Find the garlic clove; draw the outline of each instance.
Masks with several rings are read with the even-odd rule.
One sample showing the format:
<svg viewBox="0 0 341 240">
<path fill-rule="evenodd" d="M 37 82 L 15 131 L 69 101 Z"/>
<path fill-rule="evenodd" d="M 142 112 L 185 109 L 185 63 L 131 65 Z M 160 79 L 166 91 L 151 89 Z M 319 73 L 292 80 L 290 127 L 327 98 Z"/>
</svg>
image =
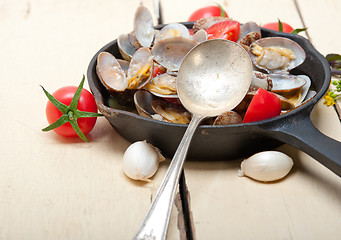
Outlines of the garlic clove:
<svg viewBox="0 0 341 240">
<path fill-rule="evenodd" d="M 153 176 L 156 172 L 161 161 L 165 160 L 160 151 L 160 150 L 145 141 L 139 141 L 130 145 L 125 152 L 123 156 L 123 170 L 126 175 L 130 178 L 136 180 L 146 181 L 150 181 L 149 178 Z"/>
<path fill-rule="evenodd" d="M 247 159 L 243 160 L 241 164 L 241 169 L 238 173 L 239 176 L 246 176 L 256 180 L 265 182 L 278 180 L 286 176 L 290 171 L 293 165 L 293 159 L 281 152 L 275 151 L 264 151 L 253 155 Z"/>
</svg>

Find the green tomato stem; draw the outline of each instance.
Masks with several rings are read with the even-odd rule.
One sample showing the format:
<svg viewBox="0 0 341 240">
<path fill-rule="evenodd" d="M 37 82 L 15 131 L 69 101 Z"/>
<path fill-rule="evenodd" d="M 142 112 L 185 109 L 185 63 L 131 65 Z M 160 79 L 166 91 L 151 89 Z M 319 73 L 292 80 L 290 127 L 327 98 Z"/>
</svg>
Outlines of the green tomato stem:
<svg viewBox="0 0 341 240">
<path fill-rule="evenodd" d="M 59 101 L 49 93 L 41 86 L 45 94 L 51 103 L 60 111 L 61 111 L 62 115 L 59 119 L 47 127 L 42 129 L 42 131 L 49 131 L 61 126 L 66 123 L 69 122 L 78 136 L 83 140 L 87 142 L 88 142 L 88 140 L 85 136 L 84 134 L 79 127 L 77 121 L 78 118 L 93 117 L 98 117 L 103 116 L 102 114 L 91 112 L 79 111 L 77 108 L 78 103 L 83 87 L 85 79 L 85 77 L 83 74 L 83 78 L 74 95 L 69 106 L 68 106 L 64 104 Z"/>
</svg>

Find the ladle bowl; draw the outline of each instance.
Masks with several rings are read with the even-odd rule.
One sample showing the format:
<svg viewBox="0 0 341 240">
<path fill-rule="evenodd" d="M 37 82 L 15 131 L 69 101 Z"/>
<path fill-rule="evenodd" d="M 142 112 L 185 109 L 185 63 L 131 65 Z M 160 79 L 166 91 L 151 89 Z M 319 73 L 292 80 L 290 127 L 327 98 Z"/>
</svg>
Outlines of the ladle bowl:
<svg viewBox="0 0 341 240">
<path fill-rule="evenodd" d="M 177 91 L 181 102 L 188 111 L 192 113 L 192 118 L 182 139 L 175 153 L 167 172 L 147 213 L 145 218 L 138 231 L 134 239 L 165 239 L 176 190 L 180 175 L 192 137 L 199 123 L 206 117 L 215 116 L 232 109 L 239 104 L 246 94 L 250 85 L 252 76 L 252 66 L 248 54 L 240 45 L 230 41 L 221 39 L 206 41 L 193 48 L 186 56 L 181 64 L 177 78 Z"/>
<path fill-rule="evenodd" d="M 231 110 L 239 104 L 244 97 L 250 85 L 252 74 L 252 67 L 250 59 L 246 54 L 246 52 L 240 45 L 230 41 L 221 39 L 213 39 L 200 44 L 192 50 L 183 61 L 177 77 L 177 89 L 180 100 L 185 108 L 194 114 L 205 116 L 216 116 L 224 112 Z"/>
</svg>

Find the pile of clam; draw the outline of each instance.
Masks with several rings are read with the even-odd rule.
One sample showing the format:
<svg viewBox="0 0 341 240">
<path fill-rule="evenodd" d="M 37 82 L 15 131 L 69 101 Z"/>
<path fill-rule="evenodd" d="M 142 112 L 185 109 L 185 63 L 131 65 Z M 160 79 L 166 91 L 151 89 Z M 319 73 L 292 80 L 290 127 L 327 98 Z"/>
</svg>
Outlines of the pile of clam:
<svg viewBox="0 0 341 240">
<path fill-rule="evenodd" d="M 195 46 L 201 42 L 207 41 L 207 34 L 205 29 L 218 22 L 230 19 L 222 17 L 210 17 L 201 19 L 194 23 L 192 33 L 184 24 L 176 23 L 166 25 L 159 30 L 154 29 L 152 16 L 147 8 L 140 6 L 135 13 L 134 24 L 134 30 L 130 33 L 120 35 L 117 40 L 118 47 L 123 59 L 116 59 L 110 52 L 103 52 L 98 55 L 96 71 L 99 78 L 108 91 L 119 96 L 123 92 L 133 92 L 133 99 L 137 113 L 143 116 L 163 121 L 185 124 L 189 123 L 191 116 L 181 104 L 178 99 L 176 85 L 177 73 L 186 54 Z M 288 38 L 275 37 L 261 38 L 261 32 L 259 26 L 252 21 L 241 25 L 238 43 L 246 49 L 254 66 L 253 76 L 249 91 L 242 102 L 232 111 L 223 114 L 213 119 L 209 119 L 205 124 L 224 125 L 241 123 L 248 105 L 258 88 L 263 88 L 278 95 L 282 103 L 282 114 L 299 106 L 316 94 L 310 90 L 310 80 L 308 76 L 302 75 L 296 76 L 289 74 L 290 70 L 303 63 L 305 59 L 305 52 L 298 44 Z M 157 68 L 160 75 L 155 74 Z"/>
</svg>

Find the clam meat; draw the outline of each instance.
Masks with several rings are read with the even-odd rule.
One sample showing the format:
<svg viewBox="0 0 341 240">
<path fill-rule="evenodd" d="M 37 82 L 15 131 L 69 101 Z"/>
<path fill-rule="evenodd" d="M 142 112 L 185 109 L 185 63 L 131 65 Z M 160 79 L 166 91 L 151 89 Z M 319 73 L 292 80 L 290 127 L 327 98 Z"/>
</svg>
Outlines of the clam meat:
<svg viewBox="0 0 341 240">
<path fill-rule="evenodd" d="M 176 123 L 184 124 L 188 124 L 190 122 L 191 118 L 191 117 L 190 113 L 185 110 L 185 108 L 180 105 L 176 105 L 169 102 L 165 100 L 159 99 L 160 100 L 156 100 L 152 101 L 152 107 L 156 113 L 158 113 L 164 119 L 169 122 Z"/>
<path fill-rule="evenodd" d="M 250 46 L 249 51 L 250 57 L 255 66 L 268 72 L 268 73 L 281 72 L 287 72 L 292 69 L 302 64 L 305 59 L 306 55 L 302 47 L 295 42 L 287 38 L 277 37 L 269 37 L 267 38 L 262 38 L 254 42 Z"/>
<path fill-rule="evenodd" d="M 165 26 L 158 32 L 155 39 L 155 43 L 159 41 L 160 40 L 172 37 L 181 37 L 190 38 L 190 34 L 188 29 L 185 25 L 178 23 L 173 23 Z"/>
<path fill-rule="evenodd" d="M 252 45 L 250 52 L 257 56 L 256 61 L 258 65 L 265 67 L 270 70 L 283 69 L 287 68 L 289 65 L 290 61 L 296 59 L 296 57 L 293 51 L 292 50 L 281 47 L 273 46 L 275 47 L 262 47 L 256 44 Z"/>
<path fill-rule="evenodd" d="M 139 48 L 134 54 L 130 63 L 129 68 L 127 74 L 128 89 L 140 89 L 142 88 L 151 80 L 153 71 L 153 57 L 149 48 L 143 47 L 144 48 Z"/>
<path fill-rule="evenodd" d="M 145 87 L 148 91 L 157 96 L 164 97 L 170 97 L 171 95 L 175 95 L 177 94 L 176 83 L 176 77 L 166 73 L 160 75 L 153 78 Z"/>
</svg>

